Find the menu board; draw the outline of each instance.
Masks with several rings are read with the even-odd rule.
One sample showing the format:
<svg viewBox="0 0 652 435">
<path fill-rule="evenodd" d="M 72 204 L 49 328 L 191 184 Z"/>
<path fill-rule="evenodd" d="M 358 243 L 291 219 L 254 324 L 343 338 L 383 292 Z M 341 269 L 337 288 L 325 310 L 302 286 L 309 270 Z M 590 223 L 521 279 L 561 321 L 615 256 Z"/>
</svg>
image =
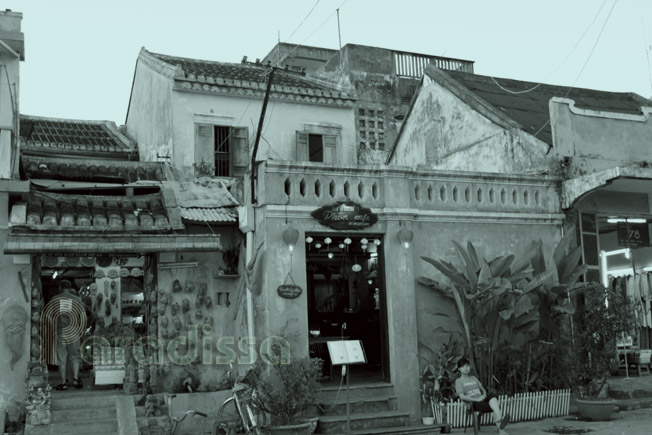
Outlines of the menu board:
<svg viewBox="0 0 652 435">
<path fill-rule="evenodd" d="M 365 354 L 360 340 L 338 340 L 334 341 L 330 341 L 327 343 L 332 365 L 338 365 L 363 364 L 367 362 Z"/>
</svg>

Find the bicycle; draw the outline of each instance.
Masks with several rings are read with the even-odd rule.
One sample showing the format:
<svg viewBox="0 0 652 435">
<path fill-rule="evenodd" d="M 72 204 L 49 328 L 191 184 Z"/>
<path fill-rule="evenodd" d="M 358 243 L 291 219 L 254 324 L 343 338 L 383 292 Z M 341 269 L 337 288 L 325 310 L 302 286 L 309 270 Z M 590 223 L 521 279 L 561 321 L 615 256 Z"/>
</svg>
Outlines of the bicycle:
<svg viewBox="0 0 652 435">
<path fill-rule="evenodd" d="M 173 416 L 171 404 L 172 399 L 176 397 L 176 394 L 165 394 L 165 400 L 169 416 L 171 420 L 171 426 L 168 432 L 169 435 L 175 435 L 178 427 L 180 423 L 184 421 L 188 416 L 192 416 L 197 415 L 204 417 L 208 417 L 208 414 L 195 410 L 190 410 L 185 412 L 182 417 Z"/>
<path fill-rule="evenodd" d="M 262 435 L 260 428 L 264 422 L 264 413 L 255 405 L 255 390 L 245 384 L 240 383 L 236 383 L 232 389 L 232 395 L 221 404 L 217 412 L 218 418 L 214 423 L 211 435 L 224 435 L 247 434 Z"/>
</svg>

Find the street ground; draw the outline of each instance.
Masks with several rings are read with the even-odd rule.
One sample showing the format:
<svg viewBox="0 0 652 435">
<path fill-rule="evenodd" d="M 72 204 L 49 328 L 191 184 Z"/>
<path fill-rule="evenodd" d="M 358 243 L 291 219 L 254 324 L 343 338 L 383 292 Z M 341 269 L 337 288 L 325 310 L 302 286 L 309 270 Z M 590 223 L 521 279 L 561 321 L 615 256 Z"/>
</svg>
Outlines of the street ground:
<svg viewBox="0 0 652 435">
<path fill-rule="evenodd" d="M 574 415 L 565 417 L 549 418 L 543 420 L 527 422 L 521 422 L 508 425 L 505 430 L 511 435 L 566 434 L 580 434 L 587 433 L 593 435 L 652 435 L 652 408 L 643 408 L 638 410 L 618 412 L 613 414 L 613 418 L 608 421 L 585 421 Z M 495 427 L 487 426 L 482 426 L 481 433 L 488 434 L 496 433 Z M 455 434 L 461 434 L 465 430 L 460 428 L 451 432 Z M 472 428 L 467 428 L 467 434 L 473 433 Z"/>
</svg>

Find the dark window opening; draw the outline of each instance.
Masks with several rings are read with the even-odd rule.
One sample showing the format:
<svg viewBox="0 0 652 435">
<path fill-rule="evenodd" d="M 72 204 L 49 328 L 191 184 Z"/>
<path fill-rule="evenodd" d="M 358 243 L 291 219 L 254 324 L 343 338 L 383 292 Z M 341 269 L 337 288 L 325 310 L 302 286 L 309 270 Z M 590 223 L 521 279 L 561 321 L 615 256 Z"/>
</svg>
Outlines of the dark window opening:
<svg viewBox="0 0 652 435">
<path fill-rule="evenodd" d="M 323 143 L 322 136 L 320 135 L 309 134 L 309 141 L 308 139 L 309 145 L 309 161 L 314 162 L 324 162 Z"/>
</svg>

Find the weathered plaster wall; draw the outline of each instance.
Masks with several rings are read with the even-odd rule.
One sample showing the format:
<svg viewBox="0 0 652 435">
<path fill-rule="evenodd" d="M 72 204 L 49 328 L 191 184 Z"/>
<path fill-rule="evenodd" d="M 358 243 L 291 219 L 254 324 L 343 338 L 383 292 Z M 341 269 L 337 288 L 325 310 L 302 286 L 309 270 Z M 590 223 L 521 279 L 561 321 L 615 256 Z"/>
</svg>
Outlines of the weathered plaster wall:
<svg viewBox="0 0 652 435">
<path fill-rule="evenodd" d="M 244 127 L 248 129 L 250 154 L 253 149 L 255 137 L 254 133 L 259 121 L 262 104 L 262 99 L 252 99 L 189 92 L 175 91 L 173 95 L 174 143 L 175 151 L 173 164 L 184 170 L 191 168 L 194 162 L 195 123 L 200 123 L 224 126 Z M 353 109 L 319 105 L 299 104 L 278 101 L 272 94 L 268 103 L 262 135 L 256 160 L 270 159 L 277 160 L 296 160 L 296 131 L 304 131 L 305 123 L 341 126 L 341 140 L 338 144 L 337 154 L 340 162 L 348 162 L 355 158 L 353 115 Z"/>
<path fill-rule="evenodd" d="M 636 163 L 641 163 L 648 166 L 652 164 L 652 151 L 649 146 L 652 141 L 652 107 L 641 107 L 641 115 L 633 115 L 576 108 L 572 99 L 553 98 L 550 102 L 551 125 L 553 134 L 554 152 L 558 159 L 570 158 L 566 175 L 573 177 L 617 166 L 625 166 Z"/>
<path fill-rule="evenodd" d="M 547 145 L 516 129 L 507 129 L 492 122 L 443 87 L 425 76 L 423 84 L 404 127 L 392 160 L 392 164 L 411 167 L 486 172 L 515 173 L 538 171 L 554 173 L 556 165 L 552 159 L 546 157 Z"/>
<path fill-rule="evenodd" d="M 25 398 L 25 382 L 27 374 L 27 365 L 30 359 L 30 351 L 29 344 L 31 329 L 30 313 L 31 295 L 31 268 L 29 256 L 23 256 L 1 255 L 0 260 L 0 281 L 2 285 L 0 292 L 0 368 L 0 412 L 3 416 L 8 404 L 18 401 L 21 405 Z M 22 341 L 23 351 L 22 357 L 16 362 L 13 368 L 9 367 L 13 355 L 7 343 L 8 334 L 13 330 L 20 329 L 20 323 L 10 324 L 6 316 L 7 308 L 16 305 L 22 307 L 28 317 L 22 327 L 24 328 Z M 0 192 L 0 246 L 4 246 L 8 231 L 8 197 L 6 193 Z M 24 295 L 18 277 L 18 271 L 22 273 L 27 299 Z M 18 258 L 18 264 L 14 264 L 14 258 Z"/>
<path fill-rule="evenodd" d="M 141 55 L 137 62 L 135 77 L 126 124 L 128 136 L 138 143 L 140 161 L 170 161 L 160 157 L 167 156 L 172 157 L 173 125 L 171 103 L 171 93 L 172 79 L 154 69 L 152 62 Z"/>
<path fill-rule="evenodd" d="M 18 97 L 20 81 L 19 78 L 19 59 L 7 53 L 4 49 L 0 49 L 0 137 L 0 179 L 12 179 L 11 165 L 13 153 L 11 143 L 13 141 L 12 134 L 15 129 L 14 107 L 13 106 Z"/>
</svg>

